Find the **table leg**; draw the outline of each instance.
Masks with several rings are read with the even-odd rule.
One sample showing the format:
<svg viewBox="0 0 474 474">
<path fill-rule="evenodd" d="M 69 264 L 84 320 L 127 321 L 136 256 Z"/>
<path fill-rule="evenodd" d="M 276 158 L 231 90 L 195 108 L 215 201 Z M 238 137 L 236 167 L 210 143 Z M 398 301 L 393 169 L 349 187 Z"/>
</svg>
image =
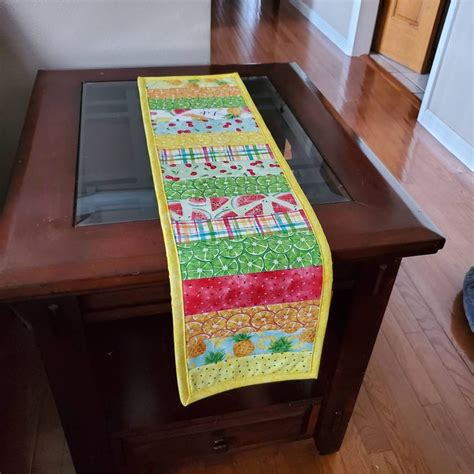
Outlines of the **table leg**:
<svg viewBox="0 0 474 474">
<path fill-rule="evenodd" d="M 339 351 L 326 388 L 314 434 L 315 442 L 320 454 L 329 454 L 340 449 L 365 373 L 372 352 L 399 267 L 400 259 L 385 263 L 367 263 L 362 265 L 352 292 L 352 300 L 345 315 L 339 315 L 345 319 L 340 332 Z"/>
<path fill-rule="evenodd" d="M 77 474 L 107 474 L 115 472 L 106 427 L 104 412 L 92 373 L 84 335 L 82 319 L 76 298 L 68 297 L 15 304 L 15 309 L 30 322 L 33 328 L 36 342 L 39 349 L 58 410 Z"/>
</svg>

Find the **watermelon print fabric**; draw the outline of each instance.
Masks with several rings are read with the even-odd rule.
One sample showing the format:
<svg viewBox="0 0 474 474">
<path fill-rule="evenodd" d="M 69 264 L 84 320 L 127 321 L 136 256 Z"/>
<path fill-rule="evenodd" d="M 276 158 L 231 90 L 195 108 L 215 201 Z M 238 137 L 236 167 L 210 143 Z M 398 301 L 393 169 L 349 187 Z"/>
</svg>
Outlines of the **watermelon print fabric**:
<svg viewBox="0 0 474 474">
<path fill-rule="evenodd" d="M 252 101 L 238 74 L 145 78 L 138 79 L 143 118 L 167 254 L 171 288 L 174 339 L 178 386 L 181 400 L 184 405 L 224 391 L 253 384 L 317 377 L 330 303 L 332 279 L 331 257 L 325 237 L 315 214 Z"/>
<path fill-rule="evenodd" d="M 178 201 L 171 201 L 168 205 L 169 209 L 172 213 L 172 219 L 176 221 L 205 220 L 226 217 L 237 217 L 254 216 L 295 211 L 301 209 L 291 193 L 271 193 L 269 194 L 253 194 L 225 197 L 208 197 L 191 198 Z"/>
</svg>

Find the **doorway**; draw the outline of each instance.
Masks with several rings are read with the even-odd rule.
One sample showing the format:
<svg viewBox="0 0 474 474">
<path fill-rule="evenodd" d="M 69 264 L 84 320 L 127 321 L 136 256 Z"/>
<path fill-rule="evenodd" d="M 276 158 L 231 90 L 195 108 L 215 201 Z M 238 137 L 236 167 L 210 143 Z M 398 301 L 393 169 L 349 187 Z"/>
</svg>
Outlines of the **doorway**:
<svg viewBox="0 0 474 474">
<path fill-rule="evenodd" d="M 434 56 L 449 5 L 450 0 L 381 0 L 377 18 L 370 56 L 376 63 L 420 100 L 422 100 L 427 84 Z"/>
</svg>

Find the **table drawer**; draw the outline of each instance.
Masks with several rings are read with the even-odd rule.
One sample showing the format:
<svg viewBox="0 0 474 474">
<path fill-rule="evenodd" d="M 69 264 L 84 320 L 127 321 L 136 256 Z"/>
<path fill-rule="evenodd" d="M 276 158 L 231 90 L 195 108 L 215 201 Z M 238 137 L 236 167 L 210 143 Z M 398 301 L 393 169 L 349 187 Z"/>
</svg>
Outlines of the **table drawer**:
<svg viewBox="0 0 474 474">
<path fill-rule="evenodd" d="M 79 302 L 84 321 L 89 323 L 128 318 L 148 316 L 167 313 L 171 313 L 170 292 L 169 283 L 162 283 L 162 284 L 144 287 L 112 291 L 98 293 L 80 296 Z"/>
<path fill-rule="evenodd" d="M 286 414 L 277 418 L 267 419 L 251 422 L 244 418 L 240 424 L 238 414 L 229 424 L 229 419 L 220 428 L 218 422 L 211 427 L 208 422 L 204 426 L 194 425 L 180 431 L 158 433 L 149 437 L 149 439 L 142 437 L 123 440 L 123 447 L 127 468 L 133 473 L 149 472 L 149 469 L 172 464 L 184 458 L 219 455 L 243 449 L 276 441 L 291 440 L 307 437 L 309 420 L 314 418 L 314 414 L 310 416 L 313 406 L 307 405 L 288 409 Z"/>
<path fill-rule="evenodd" d="M 84 322 L 90 323 L 149 316 L 171 313 L 171 304 L 170 289 L 168 281 L 157 284 L 136 288 L 108 291 L 79 296 L 79 302 Z M 335 276 L 334 287 L 334 291 L 353 288 L 353 279 L 357 269 L 355 265 L 334 265 Z"/>
</svg>

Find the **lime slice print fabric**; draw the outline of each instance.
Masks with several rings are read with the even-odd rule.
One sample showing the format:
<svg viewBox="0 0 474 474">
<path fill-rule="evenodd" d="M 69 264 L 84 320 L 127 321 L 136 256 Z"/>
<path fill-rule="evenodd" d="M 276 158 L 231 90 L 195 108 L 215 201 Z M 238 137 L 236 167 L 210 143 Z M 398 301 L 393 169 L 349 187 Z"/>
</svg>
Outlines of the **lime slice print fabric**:
<svg viewBox="0 0 474 474">
<path fill-rule="evenodd" d="M 181 401 L 185 405 L 220 392 L 253 384 L 317 377 L 330 303 L 332 279 L 331 257 L 327 242 L 316 216 L 250 97 L 238 73 L 221 75 L 138 78 L 138 83 L 145 130 L 167 254 L 171 288 L 176 366 Z"/>
</svg>

